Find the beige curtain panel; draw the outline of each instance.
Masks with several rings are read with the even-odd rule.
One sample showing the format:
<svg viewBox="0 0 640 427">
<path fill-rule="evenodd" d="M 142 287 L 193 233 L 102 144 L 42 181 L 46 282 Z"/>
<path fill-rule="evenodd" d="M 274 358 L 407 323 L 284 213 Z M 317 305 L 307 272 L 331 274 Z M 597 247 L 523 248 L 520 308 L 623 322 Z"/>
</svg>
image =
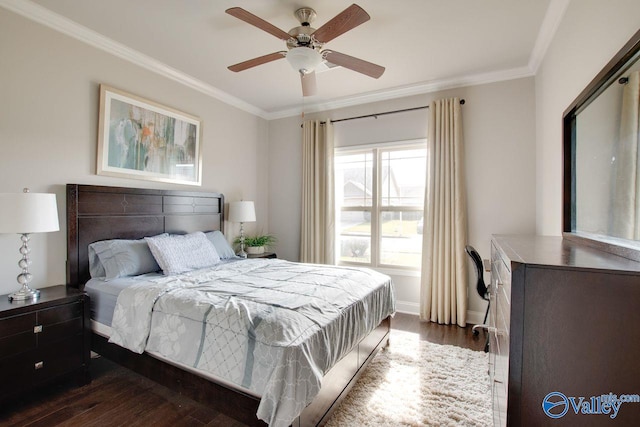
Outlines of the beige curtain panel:
<svg viewBox="0 0 640 427">
<path fill-rule="evenodd" d="M 624 87 L 623 92 L 620 128 L 620 136 L 616 146 L 615 161 L 615 177 L 613 193 L 613 203 L 611 227 L 612 235 L 622 238 L 640 240 L 640 105 L 640 71 L 635 71 L 629 75 L 628 80 Z"/>
<path fill-rule="evenodd" d="M 461 114 L 459 98 L 453 98 L 431 102 L 430 109 L 427 167 L 427 178 L 424 210 L 425 216 L 423 239 L 423 248 L 420 311 L 421 319 L 444 324 L 455 324 L 466 327 L 467 295 L 468 283 L 466 254 L 464 249 L 467 239 L 467 222 Z"/>
<path fill-rule="evenodd" d="M 300 262 L 326 264 L 334 264 L 335 260 L 335 213 L 334 190 L 334 153 L 333 126 L 328 120 L 324 125 L 317 121 L 304 121 L 303 126 L 303 149 L 301 243 L 300 256 Z"/>
</svg>

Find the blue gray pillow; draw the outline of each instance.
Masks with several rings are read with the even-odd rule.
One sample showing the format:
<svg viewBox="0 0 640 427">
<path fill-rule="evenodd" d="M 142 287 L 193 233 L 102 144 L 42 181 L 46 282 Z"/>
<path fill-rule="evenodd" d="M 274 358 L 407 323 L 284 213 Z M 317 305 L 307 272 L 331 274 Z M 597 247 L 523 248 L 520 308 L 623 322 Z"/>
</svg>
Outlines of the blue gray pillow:
<svg viewBox="0 0 640 427">
<path fill-rule="evenodd" d="M 159 271 L 160 267 L 151 252 L 147 243 L 144 239 L 132 240 L 116 239 L 96 242 L 89 245 L 89 266 L 91 277 L 95 278 L 99 277 L 103 277 L 107 280 L 114 279 L 120 277 L 132 276 Z M 166 236 L 169 235 L 165 233 L 158 236 Z"/>
<path fill-rule="evenodd" d="M 221 259 L 226 259 L 235 258 L 236 256 L 235 252 L 229 244 L 224 235 L 219 231 L 214 231 L 205 233 L 206 237 L 212 242 L 218 254 Z"/>
</svg>

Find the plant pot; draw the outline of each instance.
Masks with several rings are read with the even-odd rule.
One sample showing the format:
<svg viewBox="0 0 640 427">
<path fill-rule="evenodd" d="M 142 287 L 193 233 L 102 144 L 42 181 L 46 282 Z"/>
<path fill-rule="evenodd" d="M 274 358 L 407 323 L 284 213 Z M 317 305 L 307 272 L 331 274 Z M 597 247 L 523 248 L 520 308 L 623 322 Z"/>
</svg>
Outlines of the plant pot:
<svg viewBox="0 0 640 427">
<path fill-rule="evenodd" d="M 263 246 L 249 246 L 245 248 L 246 253 L 249 254 L 255 255 L 258 254 L 263 254 L 265 251 L 265 247 Z"/>
</svg>

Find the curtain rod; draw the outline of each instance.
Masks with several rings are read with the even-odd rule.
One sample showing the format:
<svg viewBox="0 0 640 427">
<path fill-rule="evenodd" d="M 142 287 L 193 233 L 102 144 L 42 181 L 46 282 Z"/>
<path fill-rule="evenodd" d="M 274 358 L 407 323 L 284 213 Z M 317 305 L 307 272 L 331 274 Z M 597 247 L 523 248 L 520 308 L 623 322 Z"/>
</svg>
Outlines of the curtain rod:
<svg viewBox="0 0 640 427">
<path fill-rule="evenodd" d="M 376 118 L 380 116 L 399 113 L 404 112 L 414 111 L 415 110 L 427 109 L 430 107 L 428 105 L 424 106 L 416 107 L 411 108 L 396 110 L 379 113 L 365 115 L 333 120 L 330 121 L 333 123 L 339 122 L 359 119 L 372 117 Z M 465 104 L 465 100 L 461 99 L 459 104 L 464 105 Z M 326 121 L 321 121 L 320 124 L 326 124 Z"/>
</svg>

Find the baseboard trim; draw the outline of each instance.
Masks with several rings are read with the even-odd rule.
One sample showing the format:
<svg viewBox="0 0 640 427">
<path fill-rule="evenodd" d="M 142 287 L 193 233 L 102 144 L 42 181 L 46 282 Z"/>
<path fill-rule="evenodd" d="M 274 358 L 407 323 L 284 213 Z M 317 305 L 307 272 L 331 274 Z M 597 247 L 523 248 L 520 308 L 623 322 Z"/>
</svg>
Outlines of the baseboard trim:
<svg viewBox="0 0 640 427">
<path fill-rule="evenodd" d="M 403 301 L 396 301 L 396 311 L 402 313 L 408 314 L 419 315 L 420 311 L 420 307 L 418 303 Z"/>
<path fill-rule="evenodd" d="M 420 306 L 418 303 L 405 301 L 396 301 L 396 311 L 402 313 L 416 315 L 420 315 Z M 474 325 L 483 323 L 485 313 L 484 311 L 480 311 L 482 312 L 467 310 L 467 325 Z"/>
<path fill-rule="evenodd" d="M 470 325 L 482 324 L 483 320 L 484 320 L 485 312 L 469 311 L 468 309 L 467 314 L 467 324 Z"/>
</svg>

